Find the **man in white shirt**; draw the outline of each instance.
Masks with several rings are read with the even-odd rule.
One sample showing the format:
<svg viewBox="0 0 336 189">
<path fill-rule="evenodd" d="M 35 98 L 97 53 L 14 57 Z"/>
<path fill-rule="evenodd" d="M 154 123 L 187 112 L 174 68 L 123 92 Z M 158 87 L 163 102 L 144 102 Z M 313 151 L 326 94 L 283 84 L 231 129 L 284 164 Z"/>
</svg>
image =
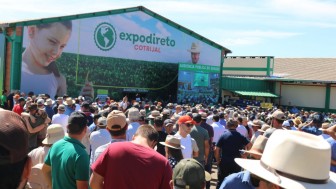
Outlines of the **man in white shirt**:
<svg viewBox="0 0 336 189">
<path fill-rule="evenodd" d="M 106 130 L 107 123 L 107 119 L 104 117 L 100 117 L 98 120 L 97 126 L 99 127 L 99 130 L 92 132 L 89 139 L 91 146 L 91 153 L 90 164 L 92 164 L 94 159 L 94 155 L 96 150 L 99 146 L 101 146 L 110 142 L 112 138 L 111 137 L 110 133 Z"/>
<path fill-rule="evenodd" d="M 69 116 L 65 114 L 64 115 L 65 110 L 65 106 L 62 104 L 60 104 L 57 109 L 58 111 L 58 113 L 54 115 L 53 115 L 51 123 L 54 124 L 59 124 L 61 125 L 63 129 L 65 134 L 67 133 L 67 129 L 68 121 Z"/>
<path fill-rule="evenodd" d="M 226 131 L 228 130 L 226 129 L 225 128 L 225 127 L 219 123 L 219 115 L 215 114 L 217 115 L 213 115 L 213 123 L 211 125 L 213 128 L 214 132 L 213 143 L 217 143 L 221 135 Z"/>
<path fill-rule="evenodd" d="M 244 127 L 247 126 L 247 121 L 248 123 L 247 117 L 238 117 L 238 127 L 236 129 L 237 133 L 238 132 L 245 137 L 249 138 L 248 137 L 248 132 L 246 128 Z"/>
<path fill-rule="evenodd" d="M 128 110 L 128 117 L 129 123 L 128 128 L 126 134 L 126 140 L 128 141 L 132 141 L 132 138 L 135 133 L 140 126 L 139 121 L 138 123 L 140 117 L 140 113 L 138 109 L 134 107 L 133 107 Z"/>
<path fill-rule="evenodd" d="M 178 121 L 179 127 L 179 131 L 174 135 L 181 139 L 181 145 L 185 147 L 186 148 L 182 150 L 183 158 L 189 158 L 198 157 L 198 152 L 199 150 L 196 141 L 192 138 L 191 137 L 189 133 L 191 132 L 192 127 L 193 127 L 195 122 L 194 121 L 190 116 L 186 115 L 185 116 L 181 116 Z"/>
</svg>

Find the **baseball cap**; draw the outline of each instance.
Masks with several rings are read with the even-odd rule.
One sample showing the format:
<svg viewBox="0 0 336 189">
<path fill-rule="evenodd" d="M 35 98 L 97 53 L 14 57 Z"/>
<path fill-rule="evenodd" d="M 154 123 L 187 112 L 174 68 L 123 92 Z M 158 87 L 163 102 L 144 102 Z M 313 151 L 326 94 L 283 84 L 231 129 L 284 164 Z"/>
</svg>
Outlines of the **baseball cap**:
<svg viewBox="0 0 336 189">
<path fill-rule="evenodd" d="M 173 176 L 174 186 L 176 186 L 180 188 L 184 188 L 201 189 L 205 181 L 210 181 L 211 179 L 211 175 L 207 172 L 205 171 L 203 166 L 196 160 L 191 158 L 187 158 L 189 159 L 182 159 L 175 167 L 173 171 Z"/>
<path fill-rule="evenodd" d="M 90 108 L 90 104 L 86 101 L 84 101 L 81 105 L 81 107 L 88 108 Z"/>
<path fill-rule="evenodd" d="M 0 165 L 17 163 L 27 157 L 28 151 L 28 133 L 25 123 L 21 117 L 17 114 L 11 111 L 0 109 L 0 147 L 9 152 L 1 156 L 0 161 Z"/>
<path fill-rule="evenodd" d="M 42 99 L 38 99 L 37 101 L 37 105 L 44 105 L 44 100 Z"/>
<path fill-rule="evenodd" d="M 65 106 L 62 104 L 60 104 L 57 109 L 63 111 L 65 111 Z"/>
<path fill-rule="evenodd" d="M 286 119 L 284 113 L 282 111 L 278 110 L 276 110 L 272 115 L 273 118 L 280 120 L 285 120 Z"/>
<path fill-rule="evenodd" d="M 122 129 L 126 126 L 127 122 L 126 121 L 126 117 L 124 113 L 120 111 L 117 110 L 113 110 L 112 112 L 108 114 L 107 119 L 107 128 L 112 131 L 118 131 Z"/>
<path fill-rule="evenodd" d="M 98 122 L 97 125 L 99 127 L 106 127 L 107 123 L 107 118 L 104 117 L 100 117 L 97 122 Z"/>
<path fill-rule="evenodd" d="M 195 124 L 195 122 L 190 116 L 186 115 L 185 116 L 181 116 L 178 120 L 178 124 L 185 123 L 190 123 Z"/>
<path fill-rule="evenodd" d="M 164 126 L 167 126 L 171 124 L 173 125 L 176 123 L 174 121 L 170 119 L 166 119 L 164 122 Z"/>
</svg>

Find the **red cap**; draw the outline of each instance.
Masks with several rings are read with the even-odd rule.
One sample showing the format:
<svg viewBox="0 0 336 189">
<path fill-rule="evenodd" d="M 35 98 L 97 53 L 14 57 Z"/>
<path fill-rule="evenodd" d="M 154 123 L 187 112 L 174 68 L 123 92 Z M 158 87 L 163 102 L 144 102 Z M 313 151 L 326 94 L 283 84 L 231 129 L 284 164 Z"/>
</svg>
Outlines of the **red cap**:
<svg viewBox="0 0 336 189">
<path fill-rule="evenodd" d="M 178 120 L 178 124 L 185 123 L 190 123 L 195 124 L 195 122 L 190 116 L 186 115 L 185 116 L 181 116 Z"/>
</svg>

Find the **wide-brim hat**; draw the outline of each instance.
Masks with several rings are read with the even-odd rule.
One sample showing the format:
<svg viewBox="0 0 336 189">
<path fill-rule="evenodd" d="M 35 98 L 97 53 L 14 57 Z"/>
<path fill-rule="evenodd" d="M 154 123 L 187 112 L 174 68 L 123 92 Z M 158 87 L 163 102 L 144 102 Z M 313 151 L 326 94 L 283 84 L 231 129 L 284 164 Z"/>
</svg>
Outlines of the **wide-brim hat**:
<svg viewBox="0 0 336 189">
<path fill-rule="evenodd" d="M 51 105 L 55 102 L 53 100 L 49 98 L 49 100 L 48 98 L 44 104 L 44 105 L 48 106 L 46 105 Z"/>
<path fill-rule="evenodd" d="M 253 126 L 260 127 L 261 128 L 263 124 L 264 123 L 260 120 L 253 120 L 252 125 Z"/>
<path fill-rule="evenodd" d="M 49 145 L 53 144 L 59 140 L 61 140 L 64 136 L 64 131 L 63 127 L 59 124 L 53 124 L 49 126 L 48 125 L 46 137 L 42 142 L 42 144 L 46 144 Z"/>
<path fill-rule="evenodd" d="M 263 133 L 268 129 L 272 127 L 267 124 L 263 124 L 260 130 L 259 128 L 258 131 Z"/>
<path fill-rule="evenodd" d="M 191 46 L 191 49 L 188 49 L 189 52 L 194 53 L 200 53 L 200 45 L 198 43 L 194 43 L 194 41 Z"/>
<path fill-rule="evenodd" d="M 283 188 L 308 189 L 324 188 L 325 189 L 332 189 L 336 188 L 336 173 L 330 172 L 331 154 L 331 149 L 330 144 L 320 137 L 302 132 L 287 130 L 283 130 L 277 129 L 269 138 L 262 156 L 260 160 L 254 160 L 238 158 L 235 159 L 236 163 L 253 174 Z"/>
<path fill-rule="evenodd" d="M 160 112 L 156 110 L 153 110 L 149 116 L 148 117 L 148 118 L 152 118 L 159 117 L 161 116 Z"/>
<path fill-rule="evenodd" d="M 182 145 L 181 144 L 181 139 L 176 137 L 172 135 L 167 135 L 165 142 L 160 142 L 160 144 L 161 144 L 168 147 L 176 149 L 184 149 L 186 148 Z"/>
<path fill-rule="evenodd" d="M 259 135 L 254 142 L 250 150 L 240 150 L 241 152 L 253 154 L 260 155 L 262 155 L 263 152 L 265 147 L 268 140 L 268 138 L 262 135 Z"/>
<path fill-rule="evenodd" d="M 75 100 L 74 100 L 70 97 L 66 99 L 63 103 L 65 105 L 71 105 L 75 104 Z"/>
</svg>

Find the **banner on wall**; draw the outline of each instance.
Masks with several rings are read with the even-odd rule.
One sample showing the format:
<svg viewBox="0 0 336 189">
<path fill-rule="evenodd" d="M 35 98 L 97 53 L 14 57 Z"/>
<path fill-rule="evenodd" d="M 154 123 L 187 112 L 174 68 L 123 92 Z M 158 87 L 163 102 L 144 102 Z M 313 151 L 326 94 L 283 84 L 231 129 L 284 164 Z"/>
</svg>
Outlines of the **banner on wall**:
<svg viewBox="0 0 336 189">
<path fill-rule="evenodd" d="M 184 104 L 187 103 L 198 103 L 215 104 L 218 102 L 219 94 L 219 79 L 220 67 L 216 66 L 200 65 L 196 65 L 185 63 L 179 63 L 178 89 L 178 93 L 177 97 L 178 99 L 178 103 Z"/>
<path fill-rule="evenodd" d="M 128 72 L 133 69 L 142 71 L 146 62 L 173 63 L 184 62 L 193 65 L 197 65 L 220 66 L 221 54 L 220 50 L 184 33 L 177 29 L 141 11 L 135 12 L 80 19 L 69 21 L 51 23 L 25 27 L 23 39 L 23 49 L 21 83 L 21 91 L 27 92 L 32 91 L 36 93 L 47 93 L 51 95 L 62 95 L 67 92 L 71 88 L 81 86 L 88 84 L 93 87 L 97 87 L 97 83 L 102 83 L 99 87 L 112 88 L 139 88 L 140 84 L 123 84 L 105 83 L 98 80 L 104 80 L 103 76 L 108 77 L 117 72 L 120 74 L 130 75 Z M 135 64 L 122 69 L 118 68 L 114 65 L 114 61 Z M 96 69 L 104 71 L 101 78 L 94 77 L 94 73 Z M 148 90 L 160 88 L 160 86 L 149 86 L 139 90 Z M 33 80 L 37 82 L 28 82 Z"/>
</svg>

